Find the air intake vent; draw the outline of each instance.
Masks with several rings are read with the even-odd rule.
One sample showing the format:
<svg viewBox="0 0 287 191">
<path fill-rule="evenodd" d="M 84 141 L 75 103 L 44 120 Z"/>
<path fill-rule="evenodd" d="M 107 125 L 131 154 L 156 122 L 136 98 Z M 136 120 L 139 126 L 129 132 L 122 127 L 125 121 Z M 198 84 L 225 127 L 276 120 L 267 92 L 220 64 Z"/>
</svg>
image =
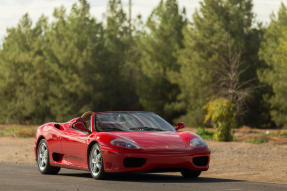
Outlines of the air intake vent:
<svg viewBox="0 0 287 191">
<path fill-rule="evenodd" d="M 197 166 L 206 166 L 208 163 L 208 159 L 209 161 L 208 156 L 203 156 L 201 157 L 197 157 L 193 158 L 193 163 Z"/>
<path fill-rule="evenodd" d="M 124 161 L 124 166 L 126 167 L 130 167 L 128 168 L 133 167 L 139 167 L 143 165 L 146 161 L 146 159 L 144 158 L 125 158 Z"/>
</svg>

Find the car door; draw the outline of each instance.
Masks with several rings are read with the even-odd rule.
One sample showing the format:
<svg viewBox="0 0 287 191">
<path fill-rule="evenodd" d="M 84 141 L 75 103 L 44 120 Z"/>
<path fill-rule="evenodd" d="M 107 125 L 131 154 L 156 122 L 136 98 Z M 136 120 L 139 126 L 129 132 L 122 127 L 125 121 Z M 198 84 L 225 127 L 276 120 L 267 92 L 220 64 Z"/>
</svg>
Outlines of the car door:
<svg viewBox="0 0 287 191">
<path fill-rule="evenodd" d="M 64 164 L 64 165 L 68 165 L 77 168 L 86 168 L 87 166 L 87 158 L 86 153 L 88 145 L 89 133 L 80 129 L 73 128 L 73 126 L 67 128 L 65 132 L 63 132 L 61 141 L 62 143 L 62 148 L 64 156 L 63 158 Z"/>
</svg>

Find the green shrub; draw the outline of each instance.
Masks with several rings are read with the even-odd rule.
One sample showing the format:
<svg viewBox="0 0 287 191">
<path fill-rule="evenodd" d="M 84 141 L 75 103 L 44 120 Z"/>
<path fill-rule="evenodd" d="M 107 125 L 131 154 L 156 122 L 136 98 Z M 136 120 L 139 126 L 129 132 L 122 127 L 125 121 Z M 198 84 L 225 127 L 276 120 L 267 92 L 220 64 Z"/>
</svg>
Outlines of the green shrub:
<svg viewBox="0 0 287 191">
<path fill-rule="evenodd" d="M 280 135 L 283 136 L 287 136 L 287 131 L 285 131 Z"/>
<path fill-rule="evenodd" d="M 233 141 L 232 130 L 234 128 L 236 123 L 235 118 L 235 113 L 234 106 L 228 99 L 222 98 L 217 98 L 219 99 L 212 100 L 207 103 L 203 108 L 203 109 L 207 110 L 207 113 L 205 117 L 205 123 L 209 121 L 211 121 L 212 126 L 216 129 L 216 132 L 215 137 L 217 141 Z"/>
<path fill-rule="evenodd" d="M 198 129 L 197 127 L 196 134 L 197 134 L 203 138 L 204 139 L 213 139 L 213 137 L 214 133 L 207 130 L 205 129 L 207 128 L 203 128 L 199 127 Z"/>
<path fill-rule="evenodd" d="M 267 137 L 263 135 L 259 136 L 256 138 L 256 139 L 248 141 L 248 143 L 257 144 L 267 143 L 268 141 Z"/>
</svg>

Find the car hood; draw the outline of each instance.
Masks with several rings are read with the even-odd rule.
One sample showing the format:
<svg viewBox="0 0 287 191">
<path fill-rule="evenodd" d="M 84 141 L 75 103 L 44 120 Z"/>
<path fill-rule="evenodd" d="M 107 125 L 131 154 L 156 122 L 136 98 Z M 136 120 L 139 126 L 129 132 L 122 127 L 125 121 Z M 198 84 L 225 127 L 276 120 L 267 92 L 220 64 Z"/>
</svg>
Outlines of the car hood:
<svg viewBox="0 0 287 191">
<path fill-rule="evenodd" d="M 178 152 L 185 151 L 189 149 L 190 149 L 186 142 L 177 132 L 165 131 L 151 131 L 153 132 L 147 131 L 136 131 L 132 132 L 113 132 L 112 134 L 120 138 L 125 138 L 133 141 L 137 143 L 140 147 L 142 149 L 145 151 L 170 152 L 171 151 Z"/>
</svg>

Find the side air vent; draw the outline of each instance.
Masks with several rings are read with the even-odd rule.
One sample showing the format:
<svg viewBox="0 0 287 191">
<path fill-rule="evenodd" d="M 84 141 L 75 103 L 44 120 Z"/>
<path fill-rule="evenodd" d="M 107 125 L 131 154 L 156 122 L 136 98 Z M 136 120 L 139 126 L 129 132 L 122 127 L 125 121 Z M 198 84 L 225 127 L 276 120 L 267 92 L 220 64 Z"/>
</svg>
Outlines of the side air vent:
<svg viewBox="0 0 287 191">
<path fill-rule="evenodd" d="M 54 124 L 54 127 L 60 130 L 63 130 L 63 127 L 59 124 Z"/>
<path fill-rule="evenodd" d="M 63 154 L 55 153 L 53 153 L 52 156 L 54 161 L 58 162 L 62 161 L 63 158 Z"/>
</svg>

